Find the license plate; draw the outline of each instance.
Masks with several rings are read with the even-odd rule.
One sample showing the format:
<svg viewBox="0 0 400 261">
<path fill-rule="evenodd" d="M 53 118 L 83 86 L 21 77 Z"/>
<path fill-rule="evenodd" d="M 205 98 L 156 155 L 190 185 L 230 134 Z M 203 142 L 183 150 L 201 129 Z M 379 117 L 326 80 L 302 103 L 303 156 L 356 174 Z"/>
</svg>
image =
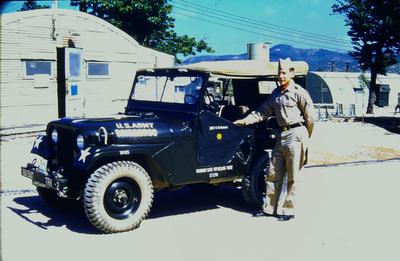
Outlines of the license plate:
<svg viewBox="0 0 400 261">
<path fill-rule="evenodd" d="M 21 175 L 26 177 L 30 179 L 32 179 L 32 184 L 36 186 L 44 187 L 49 188 L 54 188 L 52 179 L 37 171 L 33 171 L 29 169 L 23 167 L 21 173 Z"/>
<path fill-rule="evenodd" d="M 44 187 L 49 188 L 53 188 L 53 184 L 52 179 L 51 179 L 47 177 L 43 177 L 39 178 L 35 178 L 32 180 L 32 184 L 36 186 Z"/>
<path fill-rule="evenodd" d="M 24 176 L 30 179 L 33 179 L 34 172 L 26 168 L 22 168 L 21 172 L 22 176 Z"/>
</svg>

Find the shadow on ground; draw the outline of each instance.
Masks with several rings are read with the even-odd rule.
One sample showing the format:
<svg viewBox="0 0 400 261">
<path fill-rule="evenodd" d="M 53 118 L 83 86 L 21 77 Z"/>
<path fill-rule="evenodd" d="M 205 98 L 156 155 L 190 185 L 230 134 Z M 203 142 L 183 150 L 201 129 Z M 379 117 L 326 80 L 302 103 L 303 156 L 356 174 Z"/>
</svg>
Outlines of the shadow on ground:
<svg viewBox="0 0 400 261">
<path fill-rule="evenodd" d="M 148 219 L 177 215 L 214 209 L 221 207 L 229 208 L 243 212 L 250 212 L 251 210 L 243 198 L 241 191 L 233 187 L 225 186 L 220 186 L 213 189 L 193 189 L 189 187 L 184 187 L 176 191 L 163 190 L 156 193 L 153 202 L 153 207 L 149 215 Z"/>
<path fill-rule="evenodd" d="M 360 121 L 373 124 L 377 126 L 385 129 L 388 131 L 395 133 L 400 134 L 400 117 L 388 117 L 382 116 L 380 117 L 358 117 L 357 116 L 356 121 Z"/>
<path fill-rule="evenodd" d="M 32 196 L 18 197 L 14 199 L 14 202 L 21 206 L 19 207 L 7 207 L 12 211 L 25 220 L 33 224 L 42 229 L 46 230 L 52 227 L 61 227 L 66 226 L 66 228 L 72 231 L 80 233 L 91 234 L 98 233 L 96 229 L 92 226 L 86 217 L 80 202 L 76 201 L 71 201 L 70 203 L 66 204 L 59 208 L 55 209 L 47 205 L 38 195 Z M 36 214 L 40 214 L 49 219 L 45 222 L 42 222 L 43 218 L 38 218 Z"/>
<path fill-rule="evenodd" d="M 239 211 L 250 213 L 251 210 L 244 200 L 240 190 L 232 187 L 224 186 L 213 189 L 195 190 L 185 187 L 179 190 L 173 191 L 162 190 L 155 193 L 153 204 L 152 208 L 147 219 L 155 219 L 164 217 L 209 210 L 216 209 L 220 207 L 229 208 Z M 38 195 L 34 196 L 15 197 L 14 202 L 20 206 L 16 207 L 7 207 L 13 212 L 23 219 L 42 229 L 48 229 L 54 227 L 61 227 L 65 226 L 68 230 L 79 233 L 90 234 L 99 234 L 99 232 L 91 225 L 86 216 L 80 201 L 72 201 L 64 205 L 59 209 L 55 209 L 48 206 Z M 36 214 L 40 214 L 49 219 L 44 223 L 42 218 L 38 218 Z"/>
</svg>

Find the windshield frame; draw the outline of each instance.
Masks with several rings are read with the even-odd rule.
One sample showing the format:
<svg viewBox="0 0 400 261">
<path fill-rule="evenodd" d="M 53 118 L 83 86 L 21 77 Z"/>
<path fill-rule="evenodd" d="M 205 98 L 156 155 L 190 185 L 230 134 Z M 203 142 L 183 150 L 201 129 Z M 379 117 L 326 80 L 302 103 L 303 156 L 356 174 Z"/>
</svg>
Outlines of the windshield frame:
<svg viewBox="0 0 400 261">
<path fill-rule="evenodd" d="M 129 96 L 127 109 L 131 110 L 131 108 L 135 109 L 152 110 L 168 110 L 166 111 L 174 110 L 194 112 L 198 112 L 200 101 L 204 94 L 204 90 L 210 74 L 206 72 L 195 71 L 191 70 L 167 69 L 153 69 L 151 70 L 137 71 L 134 80 Z M 195 103 L 191 104 L 169 103 L 170 102 L 154 101 L 139 100 L 131 99 L 135 91 L 139 77 L 141 76 L 160 77 L 200 77 L 202 80 L 200 92 L 198 97 Z"/>
</svg>

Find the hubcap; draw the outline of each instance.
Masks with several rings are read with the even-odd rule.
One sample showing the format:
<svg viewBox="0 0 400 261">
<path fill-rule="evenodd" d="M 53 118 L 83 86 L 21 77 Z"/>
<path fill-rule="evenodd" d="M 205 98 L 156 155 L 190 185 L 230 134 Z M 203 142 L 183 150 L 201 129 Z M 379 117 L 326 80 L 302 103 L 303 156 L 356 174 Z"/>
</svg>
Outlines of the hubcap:
<svg viewBox="0 0 400 261">
<path fill-rule="evenodd" d="M 128 198 L 127 192 L 125 190 L 121 189 L 117 189 L 115 192 L 113 202 L 118 206 L 122 207 L 127 204 Z"/>
<path fill-rule="evenodd" d="M 141 195 L 140 189 L 138 185 L 134 180 L 128 178 L 116 179 L 106 190 L 103 203 L 106 211 L 112 218 L 119 219 L 124 219 L 128 218 L 135 213 L 139 206 L 140 205 Z"/>
</svg>

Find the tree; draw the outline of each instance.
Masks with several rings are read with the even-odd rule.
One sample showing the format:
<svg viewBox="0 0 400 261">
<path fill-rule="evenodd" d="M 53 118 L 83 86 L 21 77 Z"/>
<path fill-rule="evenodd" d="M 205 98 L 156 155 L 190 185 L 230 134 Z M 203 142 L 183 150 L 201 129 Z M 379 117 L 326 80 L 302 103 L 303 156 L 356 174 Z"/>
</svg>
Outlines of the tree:
<svg viewBox="0 0 400 261">
<path fill-rule="evenodd" d="M 79 6 L 80 11 L 94 15 L 105 20 L 129 34 L 142 45 L 162 51 L 173 55 L 180 54 L 186 56 L 195 54 L 202 51 L 213 52 L 213 49 L 203 40 L 198 41 L 193 37 L 187 35 L 179 36 L 174 30 L 174 23 L 175 19 L 170 16 L 172 9 L 172 5 L 167 4 L 167 0 L 116 0 L 112 1 L 106 0 L 71 0 L 71 6 Z"/>
<path fill-rule="evenodd" d="M 22 6 L 18 11 L 25 11 L 37 9 L 41 9 L 50 8 L 50 6 L 46 5 L 41 5 L 37 4 L 37 1 L 33 0 L 27 0 L 26 2 L 25 0 Z"/>
<path fill-rule="evenodd" d="M 363 71 L 369 70 L 371 74 L 369 89 L 369 100 L 367 108 L 367 113 L 373 113 L 373 106 L 376 100 L 378 89 L 376 83 L 377 75 L 386 75 L 387 67 L 397 63 L 396 57 L 400 52 L 400 0 L 337 0 L 337 3 L 332 6 L 333 13 L 345 15 L 346 25 L 350 27 L 348 34 L 351 38 L 354 50 L 348 53 L 357 60 L 360 67 Z"/>
<path fill-rule="evenodd" d="M 362 89 L 364 89 L 369 88 L 370 84 L 370 82 L 367 78 L 364 73 L 361 73 L 358 78 L 359 80 L 359 84 Z"/>
</svg>

